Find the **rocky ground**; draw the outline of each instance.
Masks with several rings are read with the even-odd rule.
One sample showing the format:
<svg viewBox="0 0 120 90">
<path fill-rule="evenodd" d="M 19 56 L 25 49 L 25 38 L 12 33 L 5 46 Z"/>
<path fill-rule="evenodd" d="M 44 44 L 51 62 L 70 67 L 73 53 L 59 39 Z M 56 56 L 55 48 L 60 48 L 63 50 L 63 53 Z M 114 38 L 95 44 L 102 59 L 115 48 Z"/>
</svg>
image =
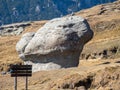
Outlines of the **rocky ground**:
<svg viewBox="0 0 120 90">
<path fill-rule="evenodd" d="M 29 90 L 119 90 L 120 86 L 120 59 L 116 59 L 112 60 L 112 58 L 109 62 L 105 60 L 97 61 L 99 60 L 93 61 L 81 61 L 81 63 L 78 68 L 73 68 L 57 70 L 45 71 L 41 71 L 34 73 L 33 73 L 32 77 L 29 78 L 29 84 L 28 82 Z M 1 82 L 0 86 L 1 90 L 13 90 L 14 88 L 14 78 L 10 77 L 9 73 L 8 75 L 0 76 L 0 84 Z M 19 77 L 18 80 L 18 90 L 25 90 L 25 78 L 21 77 Z"/>
<path fill-rule="evenodd" d="M 75 13 L 75 15 L 80 16 L 82 16 L 87 19 L 91 26 L 94 32 L 94 37 L 90 42 L 86 44 L 81 55 L 80 60 L 81 61 L 78 68 L 74 68 L 58 70 L 48 71 L 44 71 L 33 73 L 33 75 L 29 80 L 29 89 L 32 90 L 87 90 L 119 90 L 120 88 L 120 39 L 119 41 L 120 35 L 120 0 L 117 0 L 119 1 L 109 4 L 101 5 L 91 8 L 92 9 L 83 10 L 77 13 Z M 25 28 L 21 35 L 15 36 L 4 36 L 0 37 L 0 71 L 5 71 L 9 70 L 9 65 L 15 63 L 22 63 L 22 62 L 18 57 L 17 52 L 16 54 L 15 47 L 16 43 L 20 38 L 23 33 L 34 31 L 34 32 L 43 25 L 46 21 L 39 21 L 37 22 L 32 22 L 30 26 L 26 27 Z M 5 75 L 1 76 L 0 74 L 0 90 L 13 90 L 13 83 L 14 79 L 9 76 L 11 75 Z M 25 82 L 24 78 L 19 78 L 19 82 L 18 84 L 19 90 L 24 90 L 24 82 Z"/>
<path fill-rule="evenodd" d="M 29 24 L 32 22 L 24 22 L 22 23 L 18 23 L 7 25 L 1 26 L 0 29 L 0 36 L 6 36 L 15 35 L 13 36 L 17 35 L 20 35 L 24 30 L 24 28 L 32 24 Z"/>
</svg>

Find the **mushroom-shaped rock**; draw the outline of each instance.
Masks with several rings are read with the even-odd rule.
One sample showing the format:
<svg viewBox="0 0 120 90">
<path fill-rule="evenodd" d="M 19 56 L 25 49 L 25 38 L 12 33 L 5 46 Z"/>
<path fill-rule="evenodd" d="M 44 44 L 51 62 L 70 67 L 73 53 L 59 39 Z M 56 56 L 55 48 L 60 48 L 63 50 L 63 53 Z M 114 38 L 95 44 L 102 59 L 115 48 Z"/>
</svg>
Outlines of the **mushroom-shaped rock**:
<svg viewBox="0 0 120 90">
<path fill-rule="evenodd" d="M 27 37 L 23 38 L 18 42 L 16 46 L 16 50 L 18 51 L 20 57 L 28 64 L 32 64 L 33 66 L 33 71 L 46 70 L 63 68 L 74 67 L 78 66 L 79 62 L 79 57 L 84 45 L 93 37 L 93 33 L 88 23 L 84 18 L 77 16 L 68 16 L 70 17 L 66 17 L 58 18 L 54 19 L 46 23 L 43 27 L 38 30 L 32 38 L 32 39 L 30 38 L 26 44 L 20 44 L 20 42 L 24 42 L 24 39 L 25 41 Z M 19 46 L 19 48 L 21 47 L 23 49 L 18 49 Z M 29 34 L 28 37 L 29 39 Z"/>
</svg>

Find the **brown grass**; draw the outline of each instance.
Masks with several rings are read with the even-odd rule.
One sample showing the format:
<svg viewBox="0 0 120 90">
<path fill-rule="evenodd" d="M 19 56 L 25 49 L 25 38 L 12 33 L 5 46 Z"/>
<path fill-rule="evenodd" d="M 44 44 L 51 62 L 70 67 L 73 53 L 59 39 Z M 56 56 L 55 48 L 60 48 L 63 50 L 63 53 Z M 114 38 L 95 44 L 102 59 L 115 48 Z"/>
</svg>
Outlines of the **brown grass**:
<svg viewBox="0 0 120 90">
<path fill-rule="evenodd" d="M 0 66 L 6 67 L 10 64 L 14 63 L 18 63 L 22 61 L 18 58 L 18 55 L 15 49 L 15 46 L 20 37 L 21 36 L 12 36 L 14 37 L 9 36 L 7 37 L 1 37 L 0 40 Z M 2 68 L 0 69 L 6 70 L 6 68 Z"/>
<path fill-rule="evenodd" d="M 99 32 L 95 32 L 94 34 L 94 38 L 90 41 L 92 42 L 90 43 L 95 42 L 107 41 L 115 39 L 120 38 L 120 26 L 117 27 L 113 29 L 115 30 L 107 30 Z"/>
<path fill-rule="evenodd" d="M 29 32 L 35 32 L 44 25 L 47 21 L 35 21 L 31 23 L 33 25 L 25 28 L 27 29 L 25 30 L 24 33 Z"/>
<path fill-rule="evenodd" d="M 56 81 L 59 85 L 59 82 L 57 81 L 64 80 L 64 77 L 69 77 L 70 75 L 74 75 L 78 74 L 87 75 L 88 71 L 90 74 L 91 72 L 103 69 L 106 67 L 109 67 L 120 66 L 120 64 L 114 62 L 119 61 L 120 63 L 120 56 L 117 55 L 117 59 L 99 60 L 98 59 L 94 60 L 84 61 L 80 61 L 79 67 L 77 68 L 66 69 L 49 71 L 42 71 L 32 74 L 34 75 L 30 78 L 29 79 L 29 90 L 51 90 L 49 89 L 45 89 L 47 88 L 52 84 L 56 85 Z M 12 36 L 0 37 L 0 71 L 5 70 L 3 71 L 7 71 L 9 64 L 19 63 L 22 62 L 21 58 L 20 60 L 17 53 L 15 49 L 16 44 L 19 40 L 21 37 L 21 35 L 18 36 Z M 84 49 L 89 48 L 89 51 L 93 52 L 93 51 L 97 49 L 99 51 L 102 49 L 117 46 L 115 45 L 119 45 L 120 47 L 120 25 L 112 30 L 106 30 L 99 32 L 94 32 L 95 34 L 92 40 L 88 43 Z M 96 13 L 99 13 L 99 8 L 100 6 L 96 7 L 98 8 L 93 8 L 89 10 L 83 11 L 85 13 L 80 13 L 79 11 L 76 15 L 85 17 L 86 18 L 87 18 L 90 23 L 91 26 L 99 22 L 104 21 L 111 21 L 114 19 L 120 19 L 120 15 L 118 13 L 117 15 L 113 13 L 109 15 L 100 15 L 98 17 Z M 1 76 L 0 74 L 0 90 L 13 90 L 13 77 L 12 79 L 9 75 Z M 32 22 L 32 25 L 28 27 L 26 27 L 25 32 L 24 30 L 23 34 L 27 32 L 35 32 L 47 21 L 38 21 L 36 22 Z M 24 90 L 24 78 L 18 78 L 18 84 L 19 90 Z M 110 62 L 110 64 L 105 64 L 106 62 Z M 71 79 L 71 76 L 70 78 L 67 79 Z M 75 78 L 74 76 L 73 80 Z M 117 87 L 116 83 L 115 84 Z"/>
</svg>

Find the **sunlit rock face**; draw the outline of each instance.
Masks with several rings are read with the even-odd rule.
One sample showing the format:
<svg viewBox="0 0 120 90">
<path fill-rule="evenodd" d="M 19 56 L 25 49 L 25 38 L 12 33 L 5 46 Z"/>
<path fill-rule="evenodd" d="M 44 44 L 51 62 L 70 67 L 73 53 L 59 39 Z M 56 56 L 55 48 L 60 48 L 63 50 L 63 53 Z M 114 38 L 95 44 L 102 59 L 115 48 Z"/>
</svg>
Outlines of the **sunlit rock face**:
<svg viewBox="0 0 120 90">
<path fill-rule="evenodd" d="M 77 67 L 79 63 L 79 57 L 84 45 L 93 37 L 93 33 L 89 26 L 89 25 L 85 19 L 81 17 L 75 16 L 68 16 L 66 17 L 58 18 L 51 20 L 48 22 L 33 35 L 34 34 L 28 34 L 18 42 L 16 46 L 16 50 L 18 51 L 20 58 L 25 61 L 26 64 L 32 64 L 33 66 L 33 71 L 46 70 L 56 69 L 73 67 Z M 25 44 L 21 44 L 23 43 L 23 40 Z M 26 40 L 26 44 L 25 42 Z M 21 48 L 22 47 L 24 48 Z"/>
</svg>

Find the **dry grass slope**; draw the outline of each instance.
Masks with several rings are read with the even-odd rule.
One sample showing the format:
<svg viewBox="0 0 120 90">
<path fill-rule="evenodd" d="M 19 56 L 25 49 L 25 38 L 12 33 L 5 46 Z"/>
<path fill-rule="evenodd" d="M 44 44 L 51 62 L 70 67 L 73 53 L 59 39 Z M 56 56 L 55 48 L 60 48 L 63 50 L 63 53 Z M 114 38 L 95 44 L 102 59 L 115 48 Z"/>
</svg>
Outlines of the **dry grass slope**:
<svg viewBox="0 0 120 90">
<path fill-rule="evenodd" d="M 90 9 L 84 10 L 77 13 L 74 15 L 81 16 L 87 19 L 90 24 L 91 27 L 94 31 L 94 36 L 92 40 L 85 46 L 83 51 L 82 53 L 85 57 L 80 58 L 83 59 L 87 59 L 85 58 L 92 59 L 98 59 L 97 56 L 94 56 L 97 54 L 103 53 L 104 50 L 110 51 L 111 50 L 115 48 L 113 47 L 117 48 L 117 54 L 116 54 L 111 57 L 115 58 L 119 58 L 120 56 L 120 39 L 119 41 L 120 35 L 120 11 L 115 11 L 120 8 L 119 5 L 120 2 L 118 1 L 117 3 L 105 5 L 99 5 Z M 0 37 L 0 71 L 5 70 L 6 72 L 8 66 L 11 64 L 15 63 L 19 63 L 22 61 L 19 58 L 17 53 L 15 49 L 15 46 L 18 40 L 20 39 L 21 35 L 17 36 L 12 36 Z M 32 25 L 28 27 L 26 27 L 25 32 L 24 30 L 23 34 L 27 32 L 36 32 L 40 27 L 44 25 L 46 21 L 35 21 L 37 22 L 32 22 Z M 114 8 L 116 10 L 110 10 Z M 105 12 L 102 11 L 104 10 Z M 106 8 L 107 6 L 107 10 Z M 91 56 L 93 55 L 93 57 Z M 104 13 L 101 13 L 102 12 Z"/>
<path fill-rule="evenodd" d="M 86 44 L 82 53 L 83 55 L 84 53 L 85 57 L 80 59 L 86 59 L 87 56 L 88 60 L 87 61 L 81 60 L 79 65 L 78 68 L 63 69 L 59 70 L 46 71 L 42 71 L 34 73 L 33 72 L 33 76 L 29 79 L 29 90 L 78 90 L 81 88 L 85 88 L 89 90 L 119 90 L 120 86 L 120 57 L 120 0 L 112 4 L 102 5 L 97 6 L 90 9 L 84 10 L 77 13 L 75 15 L 81 16 L 87 19 L 90 24 L 91 28 L 93 29 L 95 34 L 93 38 L 90 42 Z M 7 71 L 10 64 L 17 63 L 22 63 L 22 62 L 19 58 L 17 53 L 15 49 L 15 46 L 18 40 L 20 39 L 21 35 L 17 36 L 12 36 L 0 37 L 0 71 Z M 0 74 L 0 90 L 13 90 L 13 78 L 10 78 L 10 75 L 1 76 Z M 23 33 L 23 34 L 27 32 L 35 32 L 47 21 L 39 21 L 35 22 L 32 22 L 32 25 L 26 28 L 26 29 Z M 18 85 L 19 89 L 17 90 L 24 90 L 24 78 L 19 78 L 18 81 Z M 103 52 L 107 52 L 107 54 L 106 58 L 100 58 L 100 53 L 103 54 Z"/>
</svg>

